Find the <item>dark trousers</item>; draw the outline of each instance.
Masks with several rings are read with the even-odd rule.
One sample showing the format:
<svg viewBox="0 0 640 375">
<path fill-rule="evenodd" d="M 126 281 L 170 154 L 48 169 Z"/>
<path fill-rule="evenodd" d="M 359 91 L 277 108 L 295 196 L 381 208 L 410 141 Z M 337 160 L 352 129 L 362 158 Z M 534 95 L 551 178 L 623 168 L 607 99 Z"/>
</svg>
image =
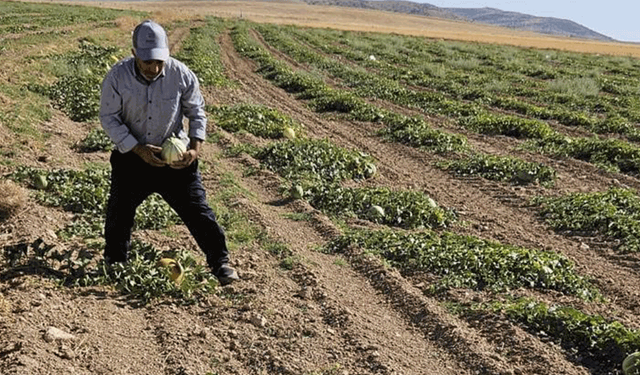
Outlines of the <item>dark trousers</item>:
<svg viewBox="0 0 640 375">
<path fill-rule="evenodd" d="M 169 167 L 155 167 L 148 164 L 132 151 L 124 154 L 113 150 L 110 159 L 112 168 L 110 196 L 108 201 L 105 228 L 105 239 L 106 243 L 104 255 L 109 262 L 122 262 L 126 261 L 130 243 L 136 208 L 152 193 L 159 193 L 181 218 L 206 256 L 208 264 L 215 272 L 220 265 L 229 261 L 224 231 L 217 222 L 215 215 L 206 200 L 206 196 L 196 161 L 184 169 L 173 169 Z"/>
</svg>

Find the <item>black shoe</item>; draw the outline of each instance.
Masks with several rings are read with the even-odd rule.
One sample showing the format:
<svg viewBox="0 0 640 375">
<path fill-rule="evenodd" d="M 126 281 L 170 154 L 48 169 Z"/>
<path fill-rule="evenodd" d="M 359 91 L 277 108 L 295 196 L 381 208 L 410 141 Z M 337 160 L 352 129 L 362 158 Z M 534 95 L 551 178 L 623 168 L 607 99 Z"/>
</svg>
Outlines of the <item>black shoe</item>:
<svg viewBox="0 0 640 375">
<path fill-rule="evenodd" d="M 123 264 L 127 262 L 127 261 L 126 257 L 115 257 L 105 256 L 104 259 L 106 265 L 111 266 L 112 266 L 119 263 L 119 264 Z"/>
<path fill-rule="evenodd" d="M 221 286 L 224 286 L 232 283 L 240 279 L 235 269 L 227 264 L 222 264 L 214 273 L 218 280 Z"/>
</svg>

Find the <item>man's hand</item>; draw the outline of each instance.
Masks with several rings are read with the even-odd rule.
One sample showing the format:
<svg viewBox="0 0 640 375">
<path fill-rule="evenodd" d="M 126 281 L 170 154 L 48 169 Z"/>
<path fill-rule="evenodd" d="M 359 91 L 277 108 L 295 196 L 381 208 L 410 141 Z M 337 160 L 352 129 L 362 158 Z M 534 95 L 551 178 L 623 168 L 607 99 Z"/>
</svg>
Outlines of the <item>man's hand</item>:
<svg viewBox="0 0 640 375">
<path fill-rule="evenodd" d="M 182 159 L 175 162 L 171 164 L 169 164 L 170 167 L 176 169 L 180 169 L 184 168 L 188 166 L 196 160 L 198 156 L 196 151 L 192 149 L 188 150 L 182 154 Z"/>
<path fill-rule="evenodd" d="M 131 150 L 135 153 L 147 163 L 153 166 L 158 167 L 162 167 L 168 164 L 160 158 L 161 147 L 149 144 L 143 145 L 138 144 Z"/>
<path fill-rule="evenodd" d="M 190 147 L 187 151 L 182 154 L 182 159 L 171 164 L 169 164 L 170 167 L 176 169 L 181 169 L 186 167 L 192 164 L 198 158 L 202 142 L 198 139 L 192 138 L 190 143 Z"/>
</svg>

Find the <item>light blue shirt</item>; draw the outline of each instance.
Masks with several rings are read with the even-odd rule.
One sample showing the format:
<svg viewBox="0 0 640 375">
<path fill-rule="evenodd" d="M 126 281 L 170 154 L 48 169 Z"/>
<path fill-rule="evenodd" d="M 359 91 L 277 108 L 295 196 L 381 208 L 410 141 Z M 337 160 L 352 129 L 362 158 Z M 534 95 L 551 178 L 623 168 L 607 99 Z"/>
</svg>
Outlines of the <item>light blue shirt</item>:
<svg viewBox="0 0 640 375">
<path fill-rule="evenodd" d="M 188 145 L 190 137 L 205 141 L 207 121 L 204 106 L 204 100 L 200 91 L 197 77 L 184 63 L 169 57 L 159 77 L 150 83 L 136 73 L 134 57 L 129 57 L 115 64 L 107 74 L 102 84 L 100 119 L 102 127 L 121 153 L 130 152 L 137 144 L 149 144 L 160 146 L 165 139 L 172 135 L 179 137 Z M 189 120 L 188 135 L 184 129 L 183 121 L 185 117 Z"/>
</svg>

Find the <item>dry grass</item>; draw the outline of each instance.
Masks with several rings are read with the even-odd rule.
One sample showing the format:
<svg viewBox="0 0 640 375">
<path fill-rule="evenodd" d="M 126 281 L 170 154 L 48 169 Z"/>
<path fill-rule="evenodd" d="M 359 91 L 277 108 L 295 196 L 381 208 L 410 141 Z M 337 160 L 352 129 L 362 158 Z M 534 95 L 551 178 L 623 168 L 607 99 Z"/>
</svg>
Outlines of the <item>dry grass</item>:
<svg viewBox="0 0 640 375">
<path fill-rule="evenodd" d="M 11 312 L 12 308 L 10 302 L 5 299 L 1 294 L 0 297 L 0 318 L 8 318 L 11 316 Z"/>
<path fill-rule="evenodd" d="M 344 30 L 367 31 L 423 36 L 430 38 L 510 45 L 544 49 L 554 49 L 589 53 L 640 57 L 640 44 L 626 43 L 612 43 L 551 36 L 486 25 L 380 11 L 328 6 L 313 6 L 298 2 L 224 1 L 206 1 L 158 1 L 81 2 L 87 5 L 121 9 L 137 10 L 150 12 L 156 21 L 163 23 L 179 20 L 201 19 L 206 16 L 216 16 L 224 18 L 242 18 L 261 23 L 290 24 L 313 27 L 320 27 Z M 66 2 L 78 4 L 75 0 Z"/>
<path fill-rule="evenodd" d="M 5 220 L 19 211 L 27 202 L 27 194 L 24 189 L 12 181 L 10 180 L 0 180 L 0 220 Z"/>
<path fill-rule="evenodd" d="M 0 316 L 8 316 L 11 310 L 11 306 L 9 302 L 0 294 Z"/>
<path fill-rule="evenodd" d="M 128 31 L 129 32 L 134 29 L 136 25 L 141 21 L 139 20 L 129 16 L 124 16 L 116 19 L 115 22 L 119 30 L 126 32 Z"/>
</svg>

